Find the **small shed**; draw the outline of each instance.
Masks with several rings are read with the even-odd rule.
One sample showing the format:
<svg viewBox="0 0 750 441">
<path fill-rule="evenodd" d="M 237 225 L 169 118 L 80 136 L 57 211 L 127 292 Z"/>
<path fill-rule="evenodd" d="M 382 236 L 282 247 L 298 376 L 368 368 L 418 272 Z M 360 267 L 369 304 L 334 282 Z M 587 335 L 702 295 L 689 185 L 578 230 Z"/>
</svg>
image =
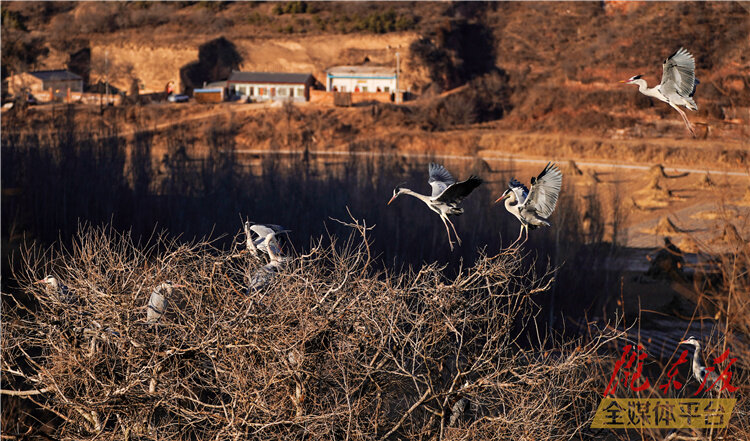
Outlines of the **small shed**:
<svg viewBox="0 0 750 441">
<path fill-rule="evenodd" d="M 361 66 L 337 66 L 327 69 L 326 88 L 327 92 L 350 92 L 359 93 L 382 92 L 391 93 L 396 92 L 398 85 L 398 79 L 395 67 L 383 66 L 359 65 Z"/>
<path fill-rule="evenodd" d="M 8 80 L 9 91 L 15 95 L 19 95 L 26 91 L 36 94 L 42 95 L 42 92 L 50 92 L 57 97 L 63 97 L 67 96 L 69 92 L 83 92 L 83 78 L 76 74 L 65 70 L 47 70 L 43 71 L 25 72 L 11 76 Z"/>
<path fill-rule="evenodd" d="M 236 95 L 242 98 L 249 98 L 255 101 L 309 101 L 310 89 L 315 83 L 315 79 L 311 73 L 254 72 L 242 72 L 234 71 L 227 80 L 227 86 L 230 95 Z"/>
</svg>

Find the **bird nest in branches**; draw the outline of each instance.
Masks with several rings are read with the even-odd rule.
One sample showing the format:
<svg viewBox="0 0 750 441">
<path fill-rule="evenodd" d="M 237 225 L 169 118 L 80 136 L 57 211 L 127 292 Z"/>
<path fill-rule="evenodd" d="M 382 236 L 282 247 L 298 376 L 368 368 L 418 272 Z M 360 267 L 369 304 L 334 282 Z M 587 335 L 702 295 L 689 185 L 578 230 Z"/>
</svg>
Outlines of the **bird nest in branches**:
<svg viewBox="0 0 750 441">
<path fill-rule="evenodd" d="M 305 254 L 291 255 L 263 290 L 246 290 L 246 274 L 264 265 L 247 254 L 235 254 L 215 248 L 210 242 L 184 244 L 161 237 L 147 247 L 110 230 L 88 229 L 79 234 L 72 247 L 55 251 L 28 250 L 16 279 L 21 287 L 3 316 L 2 355 L 5 399 L 23 399 L 52 414 L 56 424 L 45 428 L 51 436 L 72 439 L 323 439 L 339 438 L 362 439 L 410 438 L 428 434 L 437 439 L 466 437 L 494 439 L 499 432 L 512 439 L 567 439 L 586 429 L 602 385 L 592 370 L 603 360 L 596 354 L 608 338 L 562 343 L 527 336 L 539 309 L 532 301 L 533 295 L 543 295 L 553 282 L 551 273 L 538 275 L 523 266 L 515 250 L 491 257 L 483 256 L 453 279 L 446 278 L 437 263 L 398 273 L 373 269 L 366 227 L 352 222 L 353 234 L 344 242 L 331 237 L 331 245 L 316 244 Z M 175 282 L 162 316 L 157 322 L 146 321 L 150 292 L 166 279 Z M 69 289 L 66 297 L 34 281 L 52 273 Z M 23 432 L 36 423 L 30 418 L 4 423 L 5 431 Z"/>
</svg>

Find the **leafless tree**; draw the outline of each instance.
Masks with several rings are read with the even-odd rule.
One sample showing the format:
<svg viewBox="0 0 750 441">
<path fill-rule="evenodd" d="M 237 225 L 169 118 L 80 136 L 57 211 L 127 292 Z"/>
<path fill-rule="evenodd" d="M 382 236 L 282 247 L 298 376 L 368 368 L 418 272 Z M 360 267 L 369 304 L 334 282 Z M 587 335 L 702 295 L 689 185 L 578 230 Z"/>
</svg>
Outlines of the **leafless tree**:
<svg viewBox="0 0 750 441">
<path fill-rule="evenodd" d="M 593 342 L 556 342 L 535 331 L 536 308 L 531 296 L 545 291 L 553 284 L 552 274 L 537 274 L 523 267 L 514 251 L 480 258 L 475 265 L 448 280 L 437 263 L 397 273 L 373 268 L 369 237 L 372 228 L 351 219 L 352 234 L 345 242 L 332 237 L 329 247 L 318 241 L 306 255 L 293 254 L 264 291 L 245 291 L 245 275 L 264 264 L 251 257 L 217 249 L 207 242 L 185 244 L 159 236 L 150 246 L 135 245 L 130 237 L 105 229 L 82 229 L 72 247 L 55 251 L 27 249 L 18 279 L 30 300 L 18 301 L 5 311 L 2 344 L 3 399 L 23 398 L 55 415 L 59 422 L 50 435 L 68 439 L 269 439 L 292 438 L 325 439 L 495 439 L 499 433 L 510 439 L 567 439 L 576 434 L 582 435 L 597 401 L 599 379 L 588 374 L 601 360 L 596 353 L 612 336 L 598 336 Z M 159 323 L 147 323 L 146 310 L 152 289 L 166 280 L 186 287 L 174 288 Z M 34 281 L 53 273 L 72 293 L 67 302 Z M 32 420 L 22 419 L 4 427 L 10 432 L 26 432 Z"/>
</svg>

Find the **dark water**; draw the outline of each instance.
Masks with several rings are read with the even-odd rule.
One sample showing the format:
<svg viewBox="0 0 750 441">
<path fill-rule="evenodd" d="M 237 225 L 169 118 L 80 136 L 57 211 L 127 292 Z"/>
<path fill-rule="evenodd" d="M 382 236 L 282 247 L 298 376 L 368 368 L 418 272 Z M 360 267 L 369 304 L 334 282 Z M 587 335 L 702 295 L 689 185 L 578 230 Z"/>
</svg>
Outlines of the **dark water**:
<svg viewBox="0 0 750 441">
<path fill-rule="evenodd" d="M 127 140 L 113 127 L 78 127 L 73 121 L 72 110 L 58 111 L 51 134 L 43 135 L 11 126 L 2 136 L 2 219 L 4 272 L 8 270 L 8 259 L 22 242 L 46 245 L 61 241 L 66 244 L 82 224 L 94 226 L 108 224 L 121 231 L 130 230 L 135 237 L 147 238 L 162 229 L 186 241 L 212 237 L 220 247 L 232 247 L 244 218 L 255 222 L 280 224 L 292 230 L 284 246 L 287 252 L 302 252 L 318 239 L 347 238 L 353 230 L 334 220 L 351 221 L 350 214 L 370 227 L 371 249 L 381 267 L 394 270 L 435 262 L 446 265 L 445 274 L 449 277 L 469 265 L 478 257 L 480 249 L 492 256 L 517 237 L 520 225 L 502 206 L 493 204 L 514 172 L 512 164 L 489 167 L 482 160 L 433 160 L 444 163 L 459 181 L 474 173 L 486 181 L 463 202 L 464 215 L 452 218 L 464 243 L 451 252 L 443 225 L 438 216 L 417 199 L 404 195 L 388 206 L 394 187 L 401 183 L 415 191 L 428 194 L 427 165 L 431 160 L 407 160 L 395 154 L 372 156 L 316 157 L 312 155 L 265 155 L 261 157 L 237 154 L 234 144 L 234 129 L 218 128 L 210 130 L 206 145 L 199 146 L 186 132 L 175 131 L 170 135 L 167 156 L 153 159 L 153 138 L 144 131 Z M 552 221 L 553 228 L 534 230 L 520 255 L 531 269 L 541 272 L 551 267 L 558 268 L 553 315 L 565 309 L 578 313 L 595 305 L 610 291 L 612 276 L 596 269 L 612 248 L 603 242 L 604 221 L 599 216 L 597 195 L 586 199 L 576 198 L 572 186 L 565 186 Z M 581 226 L 584 213 L 593 221 L 585 233 Z M 200 157 L 194 153 L 198 146 L 209 153 Z"/>
</svg>

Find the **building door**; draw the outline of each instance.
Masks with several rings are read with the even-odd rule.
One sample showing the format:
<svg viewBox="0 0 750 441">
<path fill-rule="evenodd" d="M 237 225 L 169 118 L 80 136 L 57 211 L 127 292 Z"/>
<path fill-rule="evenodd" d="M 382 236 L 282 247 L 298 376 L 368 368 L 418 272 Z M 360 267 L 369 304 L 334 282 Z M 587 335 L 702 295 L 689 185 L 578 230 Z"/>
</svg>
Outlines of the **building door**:
<svg viewBox="0 0 750 441">
<path fill-rule="evenodd" d="M 271 97 L 275 97 L 276 89 L 277 88 L 273 87 L 271 88 L 270 89 L 270 95 Z"/>
</svg>

